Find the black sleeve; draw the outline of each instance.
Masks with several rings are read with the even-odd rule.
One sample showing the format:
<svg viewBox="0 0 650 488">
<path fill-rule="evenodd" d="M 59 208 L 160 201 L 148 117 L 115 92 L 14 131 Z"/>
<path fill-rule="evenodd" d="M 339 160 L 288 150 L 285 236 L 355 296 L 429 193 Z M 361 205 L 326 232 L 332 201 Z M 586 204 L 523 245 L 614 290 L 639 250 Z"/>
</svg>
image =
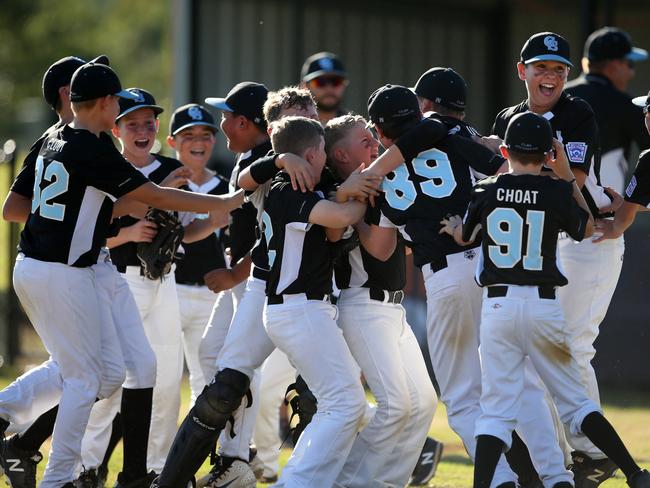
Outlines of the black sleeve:
<svg viewBox="0 0 650 488">
<path fill-rule="evenodd" d="M 496 154 L 486 147 L 467 138 L 455 135 L 449 137 L 454 139 L 459 152 L 463 157 L 467 164 L 480 173 L 490 176 L 495 174 L 506 159 Z"/>
<path fill-rule="evenodd" d="M 648 207 L 650 204 L 650 151 L 646 151 L 640 155 L 634 174 L 627 187 L 625 193 L 625 200 L 632 203 L 635 203 L 644 207 Z"/>
<path fill-rule="evenodd" d="M 505 113 L 507 109 L 504 109 L 496 116 L 491 132 L 492 135 L 496 135 L 502 139 L 505 137 L 505 132 L 507 125 L 505 118 Z"/>
<path fill-rule="evenodd" d="M 231 262 L 236 263 L 250 252 L 256 240 L 257 224 L 257 211 L 255 207 L 252 203 L 248 202 L 243 204 L 240 208 L 233 210 L 230 215 L 229 230 L 229 241 L 231 252 Z"/>
<path fill-rule="evenodd" d="M 364 222 L 369 225 L 374 225 L 378 226 L 381 218 L 381 209 L 383 202 L 384 198 L 383 194 L 375 198 L 375 206 L 369 205 L 368 204 L 364 218 Z"/>
<path fill-rule="evenodd" d="M 280 170 L 276 167 L 275 163 L 278 155 L 274 153 L 261 157 L 250 165 L 250 174 L 254 181 L 260 185 L 261 185 L 272 179 Z"/>
<path fill-rule="evenodd" d="M 579 206 L 573 196 L 573 185 L 567 182 L 557 180 L 555 181 L 561 189 L 560 197 L 555 201 L 560 202 L 567 202 L 555 211 L 560 217 L 560 227 L 573 239 L 578 242 L 583 240 L 587 224 L 590 214 Z"/>
<path fill-rule="evenodd" d="M 20 171 L 13 183 L 11 187 L 11 191 L 31 199 L 33 195 L 36 162 L 41 147 L 45 137 L 42 137 L 34 143 L 24 161 Z"/>
<path fill-rule="evenodd" d="M 284 208 L 285 222 L 294 222 L 309 223 L 309 217 L 312 210 L 316 204 L 324 199 L 317 192 L 308 192 L 304 193 L 299 190 L 294 190 L 290 185 L 286 185 L 283 190 L 282 201 Z"/>
<path fill-rule="evenodd" d="M 466 213 L 463 220 L 462 229 L 462 238 L 465 242 L 469 241 L 477 225 L 481 224 L 481 218 L 482 202 L 486 193 L 483 185 L 479 184 L 473 188 L 470 202 Z"/>
</svg>

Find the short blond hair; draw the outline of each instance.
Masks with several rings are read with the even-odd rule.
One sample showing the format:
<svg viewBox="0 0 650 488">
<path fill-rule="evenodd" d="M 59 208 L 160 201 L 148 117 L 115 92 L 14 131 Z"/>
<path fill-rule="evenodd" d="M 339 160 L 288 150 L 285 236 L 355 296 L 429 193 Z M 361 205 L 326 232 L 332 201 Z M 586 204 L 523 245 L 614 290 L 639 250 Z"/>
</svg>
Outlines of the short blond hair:
<svg viewBox="0 0 650 488">
<path fill-rule="evenodd" d="M 268 125 L 280 119 L 280 115 L 282 111 L 291 108 L 298 108 L 305 110 L 312 106 L 316 110 L 316 104 L 309 90 L 294 86 L 288 86 L 276 91 L 272 91 L 268 93 L 263 109 L 264 117 Z"/>
<path fill-rule="evenodd" d="M 272 123 L 271 141 L 274 152 L 278 154 L 285 153 L 291 153 L 299 156 L 303 156 L 306 150 L 312 147 L 318 147 L 320 141 L 324 134 L 323 128 L 319 122 L 305 117 L 289 116 L 281 119 Z"/>
<path fill-rule="evenodd" d="M 328 122 L 324 129 L 325 145 L 326 154 L 329 161 L 336 161 L 334 157 L 334 152 L 338 145 L 348 134 L 352 128 L 359 124 L 366 126 L 367 122 L 361 115 L 346 114 L 332 119 Z"/>
</svg>

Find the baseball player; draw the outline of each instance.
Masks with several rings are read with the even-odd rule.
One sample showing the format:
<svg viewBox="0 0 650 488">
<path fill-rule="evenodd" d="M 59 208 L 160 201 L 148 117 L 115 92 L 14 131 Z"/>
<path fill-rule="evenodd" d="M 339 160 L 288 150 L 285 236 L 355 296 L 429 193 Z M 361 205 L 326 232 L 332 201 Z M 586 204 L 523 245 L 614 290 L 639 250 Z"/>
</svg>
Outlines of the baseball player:
<svg viewBox="0 0 650 488">
<path fill-rule="evenodd" d="M 60 405 L 53 436 L 52 447 L 42 486 L 71 486 L 76 462 L 80 459 L 81 441 L 92 405 L 102 389 L 101 320 L 92 265 L 97 262 L 112 213 L 112 205 L 106 194 L 118 197 L 128 193 L 133 199 L 154 205 L 176 207 L 181 210 L 229 210 L 240 203 L 240 195 L 227 198 L 188 195 L 177 190 L 156 187 L 131 168 L 101 133 L 112 128 L 119 111 L 118 97 L 136 97 L 121 89 L 118 77 L 107 65 L 91 63 L 79 68 L 71 78 L 70 97 L 75 117 L 71 124 L 64 126 L 46 138 L 36 161 L 36 173 L 31 213 L 21 236 L 21 253 L 17 259 L 14 274 L 14 286 L 28 315 L 60 370 L 63 381 Z M 66 282 L 66 287 L 50 285 Z"/>
<path fill-rule="evenodd" d="M 626 229 L 632 224 L 637 213 L 647 211 L 650 205 L 648 180 L 650 175 L 649 171 L 650 167 L 650 150 L 646 150 L 641 153 L 633 176 L 627 187 L 625 194 L 625 201 L 617 211 L 613 220 L 604 219 L 596 221 L 596 229 L 603 234 L 593 242 L 600 242 L 606 239 L 615 239 L 621 236 Z M 642 107 L 645 123 L 646 130 L 650 135 L 650 93 L 646 96 L 635 97 L 632 101 L 635 105 Z"/>
<path fill-rule="evenodd" d="M 427 292 L 427 327 L 430 356 L 439 385 L 441 401 L 446 404 L 449 424 L 461 438 L 471 459 L 475 451 L 474 424 L 479 415 L 480 371 L 478 352 L 478 336 L 480 292 L 472 277 L 477 254 L 476 247 L 460 247 L 447 236 L 439 235 L 440 227 L 435 218 L 436 214 L 442 217 L 458 208 L 461 213 L 469 200 L 472 181 L 470 167 L 484 174 L 491 174 L 504 169 L 503 159 L 483 150 L 478 144 L 458 135 L 445 137 L 428 150 L 414 149 L 408 143 L 408 131 L 422 123 L 416 95 L 407 88 L 388 84 L 375 91 L 369 98 L 368 107 L 370 119 L 378 132 L 380 142 L 389 149 L 369 167 L 368 171 L 383 174 L 394 171 L 384 179 L 385 202 L 381 208 L 380 226 L 399 229 L 413 250 L 415 264 L 421 267 Z M 505 461 L 501 460 L 493 485 L 513 486 L 516 477 Z M 445 127 L 440 121 L 424 119 L 426 124 Z M 386 164 L 394 154 L 401 154 L 403 159 Z"/>
<path fill-rule="evenodd" d="M 199 361 L 199 348 L 204 330 L 210 319 L 211 314 L 215 314 L 214 322 L 230 322 L 233 311 L 233 300 L 230 290 L 223 291 L 217 298 L 216 305 L 214 293 L 205 285 L 204 276 L 208 271 L 227 267 L 220 233 L 213 232 L 204 239 L 191 243 L 183 243 L 184 256 L 176 264 L 175 276 L 176 280 L 185 360 L 190 374 L 191 404 L 193 405 L 201 391 L 207 383 Z M 216 125 L 212 116 L 205 108 L 197 104 L 189 104 L 175 109 L 170 122 L 170 132 L 166 142 L 176 151 L 176 158 L 193 173 L 187 184 L 190 191 L 211 194 L 223 194 L 228 192 L 228 183 L 222 177 L 205 167 L 211 155 L 215 142 Z M 190 224 L 194 217 L 203 219 L 210 218 L 206 215 L 181 214 L 181 222 L 186 225 Z"/>
<path fill-rule="evenodd" d="M 338 325 L 377 402 L 377 408 L 370 421 L 357 436 L 335 486 L 348 487 L 365 487 L 377 484 L 384 486 L 406 486 L 418 459 L 429 429 L 438 402 L 415 336 L 405 320 L 405 312 L 401 304 L 406 277 L 405 270 L 405 252 L 403 242 L 396 243 L 396 230 L 378 227 L 378 219 L 371 225 L 359 221 L 352 233 L 339 243 L 334 266 L 337 287 L 341 290 L 337 304 L 339 311 Z M 366 127 L 368 123 L 360 116 L 345 115 L 330 120 L 325 129 L 326 150 L 330 167 L 342 181 L 338 194 L 358 176 L 359 167 L 376 159 L 379 144 Z"/>
<path fill-rule="evenodd" d="M 601 413 L 598 405 L 589 398 L 581 378 L 555 288 L 566 285 L 567 280 L 556 265 L 557 235 L 562 230 L 578 241 L 593 232 L 593 218 L 568 163 L 562 143 L 553 140 L 551 125 L 543 116 L 528 112 L 512 116 L 506 130 L 502 152 L 509 160 L 510 173 L 485 179 L 476 186 L 464 222 L 458 217 L 442 221 L 445 230 L 463 245 L 473 241 L 480 225 L 483 232 L 480 261 L 476 273 L 477 282 L 485 287 L 481 318 L 481 364 L 482 374 L 481 415 L 476 424 L 477 445 L 473 487 L 489 487 L 500 455 L 510 444 L 511 436 L 519 414 L 524 383 L 524 358 L 528 357 L 555 398 L 563 421 L 570 424 L 573 431 L 585 434 L 614 460 L 625 474 L 630 487 L 650 486 L 650 474 L 636 464 L 613 428 Z M 551 168 L 560 181 L 539 174 L 544 164 Z M 569 479 L 554 484 L 556 488 L 574 486 Z"/>
<path fill-rule="evenodd" d="M 342 229 L 360 220 L 366 205 L 354 200 L 341 203 L 327 201 L 319 193 L 294 190 L 287 173 L 280 173 L 273 181 L 264 207 L 270 218 L 269 261 L 271 268 L 267 289 L 267 301 L 264 311 L 264 325 L 270 337 L 278 348 L 284 351 L 310 386 L 318 402 L 318 411 L 302 434 L 276 486 L 332 486 L 350 450 L 365 409 L 365 399 L 359 378 L 360 372 L 336 323 L 336 308 L 328 302 L 332 285 L 332 265 L 326 239 L 331 229 Z M 305 118 L 286 117 L 274 124 L 272 135 L 273 148 L 276 153 L 290 152 L 306 159 L 319 175 L 325 164 L 323 130 L 319 123 Z"/>
<path fill-rule="evenodd" d="M 319 52 L 308 57 L 303 64 L 301 71 L 302 84 L 310 91 L 317 105 L 319 119 L 324 126 L 330 119 L 347 113 L 341 107 L 345 91 L 349 82 L 345 68 L 341 60 L 336 54 L 328 52 Z"/>
<path fill-rule="evenodd" d="M 551 32 L 541 32 L 530 37 L 523 46 L 517 67 L 519 78 L 525 82 L 528 96 L 526 100 L 517 105 L 505 109 L 497 115 L 492 132 L 493 149 L 503 137 L 507 124 L 514 115 L 529 110 L 549 118 L 555 138 L 565 145 L 569 161 L 592 214 L 596 218 L 612 218 L 613 198 L 601 187 L 599 178 L 600 158 L 598 130 L 592 109 L 586 102 L 568 95 L 563 89 L 571 66 L 569 44 L 562 36 Z M 578 242 L 561 233 L 559 241 L 561 265 L 570 283 L 560 289 L 559 294 L 568 326 L 571 330 L 572 344 L 584 383 L 592 400 L 599 404 L 599 396 L 596 378 L 591 362 L 595 354 L 593 343 L 597 337 L 599 325 L 606 313 L 621 271 L 624 246 L 623 237 L 596 245 L 590 237 Z M 565 426 L 568 441 L 573 449 L 573 467 L 577 485 L 596 481 L 596 485 L 613 475 L 616 468 L 588 439 L 573 433 Z M 542 416 L 545 420 L 548 416 L 541 412 L 543 392 L 530 382 L 526 388 L 520 425 L 524 439 L 530 448 L 533 459 L 556 459 L 544 452 L 544 444 L 535 442 L 533 436 L 539 432 L 549 432 L 547 428 L 539 429 Z M 547 470 L 559 472 L 560 466 Z"/>
</svg>

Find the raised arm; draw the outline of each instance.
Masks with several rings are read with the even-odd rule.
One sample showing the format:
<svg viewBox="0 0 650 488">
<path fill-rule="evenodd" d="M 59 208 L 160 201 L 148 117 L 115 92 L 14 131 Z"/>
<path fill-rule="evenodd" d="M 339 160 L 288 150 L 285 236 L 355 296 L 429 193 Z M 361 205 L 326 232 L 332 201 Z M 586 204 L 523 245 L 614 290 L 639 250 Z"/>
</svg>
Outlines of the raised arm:
<svg viewBox="0 0 650 488">
<path fill-rule="evenodd" d="M 239 190 L 233 193 L 222 195 L 211 195 L 201 194 L 180 190 L 173 188 L 164 188 L 150 182 L 140 186 L 127 194 L 131 198 L 159 209 L 199 212 L 207 213 L 213 211 L 229 212 L 242 205 L 244 198 L 244 194 L 243 190 Z"/>
</svg>

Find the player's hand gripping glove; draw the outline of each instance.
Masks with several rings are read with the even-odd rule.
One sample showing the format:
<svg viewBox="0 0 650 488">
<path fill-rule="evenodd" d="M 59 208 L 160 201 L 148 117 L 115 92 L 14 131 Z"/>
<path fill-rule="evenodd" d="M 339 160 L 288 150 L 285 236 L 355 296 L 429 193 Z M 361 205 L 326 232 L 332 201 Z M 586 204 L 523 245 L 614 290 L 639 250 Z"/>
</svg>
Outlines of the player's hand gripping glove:
<svg viewBox="0 0 650 488">
<path fill-rule="evenodd" d="M 406 162 L 415 158 L 421 152 L 435 146 L 441 139 L 447 135 L 448 129 L 446 125 L 440 120 L 429 118 L 425 118 L 418 124 L 400 136 L 395 142 Z"/>
<path fill-rule="evenodd" d="M 158 226 L 156 235 L 151 242 L 141 242 L 137 244 L 137 255 L 141 263 L 143 270 L 143 275 L 149 279 L 154 280 L 161 279 L 165 274 L 169 273 L 177 251 L 184 235 L 184 229 L 176 216 L 172 213 L 162 210 L 150 208 L 144 218 L 154 223 Z"/>
</svg>

